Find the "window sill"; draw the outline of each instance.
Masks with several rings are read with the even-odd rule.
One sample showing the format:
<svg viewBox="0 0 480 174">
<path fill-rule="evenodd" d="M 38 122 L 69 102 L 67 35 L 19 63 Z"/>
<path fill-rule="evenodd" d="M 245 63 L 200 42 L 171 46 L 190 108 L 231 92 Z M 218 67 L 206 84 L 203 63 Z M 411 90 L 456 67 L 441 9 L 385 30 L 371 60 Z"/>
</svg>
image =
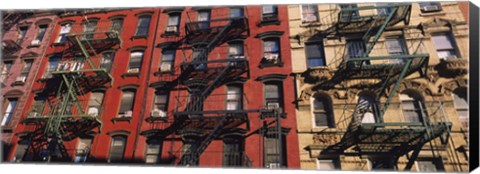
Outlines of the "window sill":
<svg viewBox="0 0 480 174">
<path fill-rule="evenodd" d="M 28 45 L 27 48 L 37 48 L 41 46 L 40 44 L 35 44 L 37 45 Z"/>
<path fill-rule="evenodd" d="M 261 112 L 260 117 L 260 119 L 271 118 L 275 118 L 276 116 L 276 114 L 270 110 L 264 109 L 263 109 L 259 112 Z M 287 113 L 286 113 L 282 111 L 283 112 L 279 113 L 279 115 L 281 118 L 285 118 L 287 117 Z"/>
<path fill-rule="evenodd" d="M 147 117 L 145 120 L 148 122 L 163 121 L 165 122 L 169 119 L 166 117 L 155 117 L 149 116 L 151 117 Z"/>
<path fill-rule="evenodd" d="M 280 63 L 261 63 L 259 66 L 259 68 L 263 69 L 264 68 L 271 67 L 275 67 L 275 66 L 279 67 L 283 67 L 284 63 L 282 62 L 278 62 Z"/>
<path fill-rule="evenodd" d="M 13 86 L 24 86 L 25 84 L 25 82 L 17 81 L 14 82 L 10 85 Z"/>
<path fill-rule="evenodd" d="M 131 40 L 140 39 L 147 39 L 148 36 L 146 35 L 137 35 L 139 36 L 136 35 L 134 36 L 133 37 L 132 35 Z"/>
<path fill-rule="evenodd" d="M 64 46 L 67 44 L 65 42 L 62 42 L 58 43 L 52 43 L 51 46 Z"/>
<path fill-rule="evenodd" d="M 313 21 L 315 22 L 302 22 L 302 24 L 300 24 L 300 27 L 317 27 L 321 26 L 321 23 L 317 21 Z"/>
<path fill-rule="evenodd" d="M 161 33 L 161 37 L 167 37 L 174 36 L 178 37 L 180 35 L 179 32 L 166 32 L 162 34 Z"/>
<path fill-rule="evenodd" d="M 128 73 L 124 73 L 120 76 L 123 78 L 130 77 L 135 77 L 139 78 L 140 76 L 140 72 L 126 72 Z"/>
<path fill-rule="evenodd" d="M 126 122 L 131 123 L 132 117 L 115 117 L 117 118 L 113 118 L 110 120 L 114 123 L 119 122 L 123 122 L 128 121 Z"/>
<path fill-rule="evenodd" d="M 258 23 L 257 26 L 258 27 L 266 26 L 271 25 L 280 25 L 281 22 L 277 19 L 271 19 L 267 20 L 263 20 Z"/>
<path fill-rule="evenodd" d="M 438 11 L 436 12 L 421 12 L 419 15 L 422 17 L 439 16 L 445 16 L 446 14 L 447 13 L 442 11 Z"/>
<path fill-rule="evenodd" d="M 154 76 L 169 75 L 174 75 L 174 71 L 156 71 L 158 72 L 154 72 Z"/>
</svg>

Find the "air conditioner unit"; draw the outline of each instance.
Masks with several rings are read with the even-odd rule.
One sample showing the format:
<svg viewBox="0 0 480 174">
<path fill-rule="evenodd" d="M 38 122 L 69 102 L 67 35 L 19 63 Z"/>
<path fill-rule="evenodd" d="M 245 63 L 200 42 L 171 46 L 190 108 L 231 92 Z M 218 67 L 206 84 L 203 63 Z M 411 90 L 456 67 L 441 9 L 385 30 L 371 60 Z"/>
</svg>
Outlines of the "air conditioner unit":
<svg viewBox="0 0 480 174">
<path fill-rule="evenodd" d="M 32 46 L 35 46 L 40 44 L 40 40 L 33 40 L 31 43 Z"/>
<path fill-rule="evenodd" d="M 169 32 L 176 33 L 178 28 L 176 27 L 178 26 L 169 26 L 166 28 L 166 32 Z"/>
<path fill-rule="evenodd" d="M 151 117 L 166 117 L 167 115 L 165 111 L 159 110 L 153 110 L 151 113 Z"/>
<path fill-rule="evenodd" d="M 88 110 L 87 114 L 91 116 L 98 116 L 99 111 L 98 108 L 94 107 L 90 107 Z"/>
<path fill-rule="evenodd" d="M 281 167 L 280 163 L 269 163 L 269 166 L 268 167 L 272 169 L 273 168 L 280 168 Z"/>
<path fill-rule="evenodd" d="M 123 116 L 124 117 L 132 117 L 133 113 L 132 111 L 126 111 Z"/>
<path fill-rule="evenodd" d="M 428 12 L 432 11 L 436 11 L 440 10 L 439 6 L 437 5 L 432 5 L 428 6 L 424 6 L 422 7 L 422 11 Z"/>
<path fill-rule="evenodd" d="M 130 70 L 129 68 L 127 72 L 130 73 L 138 73 L 139 72 L 139 68 L 131 68 Z"/>
<path fill-rule="evenodd" d="M 160 68 L 160 71 L 163 72 L 171 72 L 171 64 L 162 64 Z"/>
<path fill-rule="evenodd" d="M 267 105 L 267 109 L 270 109 L 268 110 L 272 109 L 276 109 L 280 108 L 280 107 L 279 103 L 268 103 Z"/>
<path fill-rule="evenodd" d="M 265 54 L 264 57 L 266 60 L 271 61 L 276 61 L 278 59 L 279 55 L 277 54 Z"/>
<path fill-rule="evenodd" d="M 26 76 L 19 76 L 16 78 L 16 82 L 20 82 L 24 83 L 26 79 Z"/>
</svg>

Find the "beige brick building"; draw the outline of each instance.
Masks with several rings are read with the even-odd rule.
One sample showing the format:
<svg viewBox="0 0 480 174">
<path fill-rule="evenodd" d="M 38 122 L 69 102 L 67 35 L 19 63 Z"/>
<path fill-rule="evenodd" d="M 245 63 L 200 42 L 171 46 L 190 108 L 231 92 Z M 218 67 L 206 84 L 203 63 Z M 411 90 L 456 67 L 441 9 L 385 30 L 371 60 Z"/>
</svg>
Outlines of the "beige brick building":
<svg viewBox="0 0 480 174">
<path fill-rule="evenodd" d="M 468 116 L 467 93 L 468 81 L 468 27 L 457 2 L 429 3 L 395 4 L 344 4 L 290 5 L 288 9 L 293 72 L 296 86 L 296 110 L 300 152 L 301 168 L 325 170 L 333 169 L 350 170 L 393 170 L 468 172 Z"/>
</svg>

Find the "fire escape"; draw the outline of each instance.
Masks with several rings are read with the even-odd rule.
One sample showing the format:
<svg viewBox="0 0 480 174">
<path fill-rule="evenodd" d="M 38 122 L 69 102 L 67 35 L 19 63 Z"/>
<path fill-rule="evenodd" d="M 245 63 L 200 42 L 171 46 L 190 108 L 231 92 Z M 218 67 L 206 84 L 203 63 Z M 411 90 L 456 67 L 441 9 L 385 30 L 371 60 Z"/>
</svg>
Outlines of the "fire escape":
<svg viewBox="0 0 480 174">
<path fill-rule="evenodd" d="M 340 141 L 328 147 L 322 151 L 321 155 L 381 155 L 391 157 L 395 162 L 400 157 L 406 155 L 409 161 L 404 169 L 410 170 L 423 146 L 439 137 L 443 145 L 448 140 L 451 123 L 446 120 L 444 115 L 434 118 L 423 112 L 421 114 L 423 118 L 421 122 L 384 122 L 383 118 L 403 79 L 412 74 L 417 72 L 422 75 L 426 73 L 426 68 L 428 64 L 429 55 L 418 53 L 421 51 L 414 51 L 410 54 L 379 56 L 371 56 L 372 51 L 386 29 L 402 22 L 408 26 L 411 10 L 411 4 L 391 4 L 380 6 L 366 6 L 362 7 L 348 6 L 340 9 L 337 22 L 331 27 L 323 31 L 324 37 L 341 36 L 352 33 L 360 33 L 364 35 L 360 40 L 363 44 L 362 53 L 352 56 L 346 48 L 343 56 L 332 79 L 324 82 L 319 86 L 326 89 L 337 88 L 348 90 L 347 83 L 354 81 L 368 81 L 372 79 L 378 79 L 368 87 L 376 94 L 375 101 L 381 101 L 381 97 L 387 97 L 383 104 L 379 103 L 377 107 L 373 108 L 375 123 L 366 123 L 362 121 L 368 106 L 364 103 L 358 103 L 354 110 L 347 128 Z M 390 161 L 384 161 L 385 165 L 389 165 Z M 393 64 L 390 60 L 397 60 Z M 415 45 L 411 47 L 418 47 L 421 45 Z M 374 15 L 365 15 L 371 13 Z"/>
<path fill-rule="evenodd" d="M 60 61 L 55 70 L 49 70 L 42 80 L 45 86 L 42 93 L 47 99 L 45 106 L 40 107 L 45 109 L 34 108 L 29 114 L 23 122 L 30 131 L 27 135 L 31 143 L 26 153 L 34 156 L 32 160 L 63 161 L 70 161 L 72 158 L 64 145 L 64 141 L 69 141 L 83 135 L 91 134 L 95 128 L 99 128 L 97 133 L 101 131 L 102 121 L 99 119 L 101 110 L 100 108 L 93 109 L 88 106 L 89 100 L 85 99 L 85 95 L 96 89 L 110 87 L 113 82 L 113 78 L 105 68 L 101 68 L 98 61 L 93 61 L 97 58 L 97 52 L 117 46 L 121 46 L 122 42 L 118 32 L 110 29 L 109 23 L 99 22 L 95 25 L 94 29 L 87 29 L 90 23 L 73 24 L 69 33 L 65 35 L 66 41 L 58 44 L 61 51 L 59 52 Z"/>
<path fill-rule="evenodd" d="M 244 125 L 249 129 L 248 112 L 259 112 L 260 110 L 249 110 L 246 106 L 247 101 L 242 92 L 235 94 L 211 94 L 214 90 L 229 81 L 241 79 L 249 78 L 249 65 L 247 55 L 232 55 L 224 44 L 233 40 L 248 37 L 249 33 L 248 20 L 247 15 L 233 17 L 227 14 L 223 14 L 215 9 L 208 9 L 213 18 L 205 21 L 193 21 L 189 18 L 198 12 L 194 11 L 187 11 L 188 20 L 185 25 L 185 29 L 186 35 L 180 40 L 184 54 L 184 58 L 178 69 L 180 73 L 175 75 L 165 74 L 160 76 L 165 77 L 162 88 L 172 89 L 181 86 L 186 88 L 188 95 L 177 95 L 175 98 L 176 106 L 172 114 L 173 120 L 166 119 L 162 121 L 168 125 L 157 131 L 160 136 L 164 137 L 178 135 L 185 137 L 198 137 L 187 141 L 192 142 L 184 142 L 180 155 L 173 163 L 186 166 L 197 165 L 200 157 L 214 139 L 218 139 L 226 130 L 238 128 L 239 126 Z M 231 95 L 236 95 L 235 101 L 239 103 L 235 108 L 228 108 L 225 103 Z M 249 159 L 242 152 L 241 157 L 237 162 L 244 166 L 248 164 Z M 153 133 L 156 131 L 152 129 L 142 132 L 145 134 Z M 241 46 L 245 53 L 247 52 L 246 47 L 243 43 Z M 186 53 L 185 49 L 192 50 L 191 54 Z M 171 152 L 171 154 L 178 152 Z"/>
</svg>

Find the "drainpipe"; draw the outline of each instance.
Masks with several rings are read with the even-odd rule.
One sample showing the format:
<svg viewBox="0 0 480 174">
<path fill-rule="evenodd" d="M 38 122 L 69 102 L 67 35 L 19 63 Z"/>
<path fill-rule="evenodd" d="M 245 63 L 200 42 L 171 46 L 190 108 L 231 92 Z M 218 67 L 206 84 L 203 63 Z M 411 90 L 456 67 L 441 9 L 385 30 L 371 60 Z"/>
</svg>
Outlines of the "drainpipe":
<svg viewBox="0 0 480 174">
<path fill-rule="evenodd" d="M 145 87 L 143 100 L 143 104 L 146 105 L 148 92 L 149 86 L 149 81 L 151 76 L 151 72 L 152 68 L 151 67 L 153 59 L 153 55 L 157 38 L 158 27 L 160 18 L 161 11 L 162 10 L 158 9 L 157 22 L 156 20 L 154 34 L 153 33 L 154 38 L 152 47 L 151 52 L 151 58 L 149 64 L 150 67 L 148 69 L 147 78 L 145 83 Z M 138 144 L 138 140 L 140 135 L 141 127 L 143 123 L 145 114 L 147 112 L 145 108 L 144 107 L 142 111 L 141 109 L 140 119 L 137 125 L 137 134 L 135 138 L 135 142 L 132 156 L 132 160 L 134 159 L 136 151 Z"/>
</svg>

